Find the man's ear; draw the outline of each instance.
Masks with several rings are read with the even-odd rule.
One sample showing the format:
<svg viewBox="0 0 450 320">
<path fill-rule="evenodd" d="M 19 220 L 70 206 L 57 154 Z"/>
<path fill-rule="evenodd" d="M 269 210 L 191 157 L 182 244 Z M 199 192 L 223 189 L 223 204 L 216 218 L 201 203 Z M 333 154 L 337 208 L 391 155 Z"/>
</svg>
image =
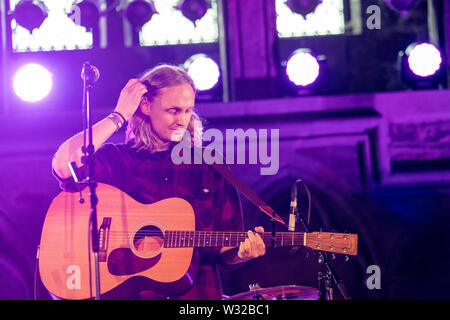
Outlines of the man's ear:
<svg viewBox="0 0 450 320">
<path fill-rule="evenodd" d="M 150 114 L 151 104 L 146 96 L 143 96 L 142 100 L 141 101 L 140 106 L 139 106 L 143 114 L 147 115 L 148 117 Z"/>
</svg>

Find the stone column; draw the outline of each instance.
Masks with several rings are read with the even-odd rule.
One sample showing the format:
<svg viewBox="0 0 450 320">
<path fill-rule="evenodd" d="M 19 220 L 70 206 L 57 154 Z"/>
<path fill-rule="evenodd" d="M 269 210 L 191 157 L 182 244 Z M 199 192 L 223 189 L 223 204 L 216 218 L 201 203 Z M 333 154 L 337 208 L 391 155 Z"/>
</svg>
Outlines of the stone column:
<svg viewBox="0 0 450 320">
<path fill-rule="evenodd" d="M 228 39 L 228 48 L 229 60 L 231 64 L 230 69 L 230 75 L 234 84 L 234 92 L 230 95 L 236 99 L 251 99 L 267 97 L 271 96 L 273 80 L 276 74 L 275 62 L 273 52 L 273 45 L 276 40 L 276 23 L 275 0 L 226 0 L 228 19 L 227 23 Z"/>
</svg>

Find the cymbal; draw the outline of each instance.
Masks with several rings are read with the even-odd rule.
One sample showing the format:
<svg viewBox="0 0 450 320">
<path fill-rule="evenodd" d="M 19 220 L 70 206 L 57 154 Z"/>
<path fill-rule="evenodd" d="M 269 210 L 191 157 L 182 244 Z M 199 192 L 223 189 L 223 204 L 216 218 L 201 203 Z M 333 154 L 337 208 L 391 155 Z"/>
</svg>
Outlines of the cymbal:
<svg viewBox="0 0 450 320">
<path fill-rule="evenodd" d="M 241 293 L 228 297 L 227 300 L 318 300 L 319 297 L 318 290 L 314 288 L 304 286 L 290 285 L 285 286 L 280 286 L 265 288 L 260 288 Z"/>
</svg>

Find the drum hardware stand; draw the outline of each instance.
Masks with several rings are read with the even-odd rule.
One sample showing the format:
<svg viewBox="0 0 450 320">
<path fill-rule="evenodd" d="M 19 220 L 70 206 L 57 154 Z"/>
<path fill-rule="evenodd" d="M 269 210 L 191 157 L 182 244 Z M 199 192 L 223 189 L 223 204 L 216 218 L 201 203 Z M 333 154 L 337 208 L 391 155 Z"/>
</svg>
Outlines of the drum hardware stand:
<svg viewBox="0 0 450 320">
<path fill-rule="evenodd" d="M 262 289 L 261 288 L 258 283 L 254 283 L 249 285 L 249 289 L 250 291 L 254 291 L 255 295 L 253 296 L 252 300 L 264 300 L 262 295 L 259 294 L 258 290 Z"/>
<path fill-rule="evenodd" d="M 332 283 L 331 282 L 331 275 L 329 271 L 324 274 L 321 272 L 318 273 L 319 291 L 319 300 L 334 300 Z"/>
<path fill-rule="evenodd" d="M 334 298 L 332 286 L 333 282 L 337 287 L 342 296 L 346 301 L 351 299 L 345 286 L 342 280 L 339 278 L 324 252 L 319 250 L 319 263 L 324 263 L 326 270 L 325 276 L 321 271 L 318 276 L 319 284 L 319 293 L 322 299 L 326 297 L 327 299 L 331 300 Z M 305 232 L 310 233 L 311 231 L 307 223 L 302 215 L 301 215 L 298 210 L 295 206 L 295 214 L 296 220 L 301 222 L 303 226 Z M 304 183 L 300 179 L 295 182 L 293 189 L 296 188 L 296 184 L 301 181 L 307 190 L 309 196 L 309 191 Z"/>
<path fill-rule="evenodd" d="M 347 290 L 342 280 L 339 278 L 330 262 L 327 257 L 323 251 L 319 251 L 319 262 L 324 264 L 326 269 L 326 274 L 319 273 L 319 283 L 321 280 L 325 280 L 325 286 L 325 290 L 321 291 L 320 292 L 321 297 L 329 297 L 333 298 L 332 283 L 334 283 L 337 287 L 342 296 L 346 300 L 351 300 Z M 301 214 L 300 215 L 296 209 L 297 216 L 304 228 L 307 233 L 311 232 L 309 227 Z"/>
</svg>

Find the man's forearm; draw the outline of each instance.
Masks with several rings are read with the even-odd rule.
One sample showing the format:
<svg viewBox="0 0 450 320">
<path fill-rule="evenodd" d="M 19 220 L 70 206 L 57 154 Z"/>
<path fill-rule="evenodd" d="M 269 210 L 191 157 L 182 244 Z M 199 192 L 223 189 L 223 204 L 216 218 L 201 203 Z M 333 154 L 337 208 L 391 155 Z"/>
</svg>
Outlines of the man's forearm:
<svg viewBox="0 0 450 320">
<path fill-rule="evenodd" d="M 71 174 L 70 170 L 67 164 L 70 162 L 75 162 L 78 167 L 82 165 L 81 158 L 83 154 L 82 147 L 84 144 L 84 133 L 80 132 L 62 144 L 56 153 L 52 161 L 52 166 L 56 173 L 62 178 L 68 178 Z M 97 150 L 117 129 L 116 125 L 110 119 L 106 118 L 93 125 L 93 140 L 94 150 Z"/>
</svg>

